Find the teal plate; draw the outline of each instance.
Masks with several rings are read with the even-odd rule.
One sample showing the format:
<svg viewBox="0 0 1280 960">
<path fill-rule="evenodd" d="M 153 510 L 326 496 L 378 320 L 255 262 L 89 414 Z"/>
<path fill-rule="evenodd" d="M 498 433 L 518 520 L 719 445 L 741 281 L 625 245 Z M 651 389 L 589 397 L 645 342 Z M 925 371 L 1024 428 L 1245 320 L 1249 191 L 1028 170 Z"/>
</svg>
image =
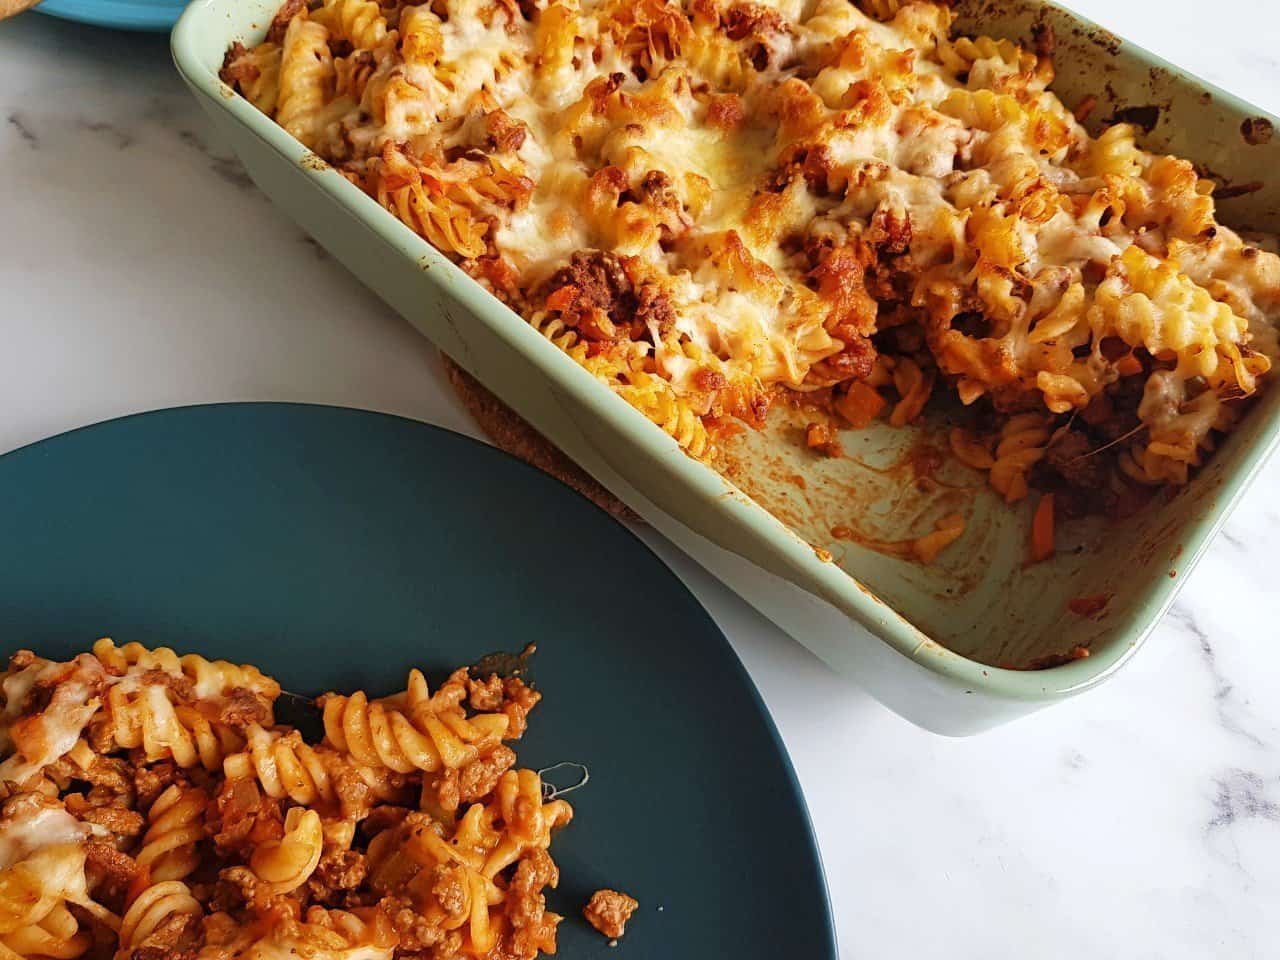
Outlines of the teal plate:
<svg viewBox="0 0 1280 960">
<path fill-rule="evenodd" d="M 453 666 L 537 641 L 531 676 L 545 695 L 519 748 L 521 764 L 539 768 L 564 760 L 587 764 L 591 782 L 571 797 L 577 814 L 552 848 L 563 875 L 550 907 L 565 915 L 559 958 L 835 960 L 837 953 L 822 869 L 802 796 L 781 741 L 750 679 L 714 622 L 673 574 L 630 532 L 558 482 L 485 445 L 425 424 L 373 413 L 303 405 L 227 404 L 147 413 L 71 432 L 0 457 L 0 625 L 10 650 L 25 646 L 63 658 L 103 635 L 256 663 L 300 694 L 358 687 L 391 693 L 412 664 L 438 678 Z M 632 893 L 643 904 L 616 950 L 584 923 L 579 912 L 590 892 L 606 885 Z"/>
<path fill-rule="evenodd" d="M 134 31 L 167 32 L 172 28 L 187 5 L 187 0 L 45 0 L 33 9 L 39 12 L 59 18 L 95 25 Z"/>
</svg>

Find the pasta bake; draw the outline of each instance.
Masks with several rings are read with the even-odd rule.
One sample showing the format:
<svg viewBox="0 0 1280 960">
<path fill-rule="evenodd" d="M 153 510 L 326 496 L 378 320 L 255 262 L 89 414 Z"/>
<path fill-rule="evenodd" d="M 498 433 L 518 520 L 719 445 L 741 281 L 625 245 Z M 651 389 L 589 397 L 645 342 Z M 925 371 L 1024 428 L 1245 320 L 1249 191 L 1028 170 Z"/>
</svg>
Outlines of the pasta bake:
<svg viewBox="0 0 1280 960">
<path fill-rule="evenodd" d="M 1280 263 L 1270 239 L 1246 239 L 1217 221 L 1211 182 L 1188 161 L 1143 150 L 1133 125 L 1116 123 L 1094 137 L 1052 91 L 1052 37 L 1040 35 L 1032 49 L 1001 38 L 954 36 L 949 5 L 928 0 L 396 0 L 289 0 L 259 45 L 228 50 L 222 78 L 525 318 L 536 330 L 664 430 L 691 456 L 714 462 L 717 433 L 739 422 L 758 427 L 780 399 L 825 409 L 846 428 L 916 423 L 935 394 L 952 400 L 951 449 L 1011 503 L 1043 489 L 1035 554 L 1051 552 L 1053 514 L 1130 511 L 1149 488 L 1183 484 L 1263 383 L 1279 349 Z M 831 428 L 816 423 L 808 439 L 819 454 L 840 454 Z M 962 519 L 920 555 L 926 560 L 963 531 Z"/>
<path fill-rule="evenodd" d="M 432 691 L 420 671 L 411 671 L 405 690 L 384 699 L 330 693 L 321 698 L 324 739 L 315 746 L 273 716 L 281 686 L 254 668 L 104 639 L 69 662 L 52 662 L 25 650 L 13 656 L 0 681 L 0 956 L 73 959 L 81 956 L 122 960 L 271 960 L 299 956 L 314 960 L 477 960 L 527 960 L 555 951 L 558 916 L 547 909 L 543 891 L 559 881 L 549 850 L 553 835 L 574 813 L 533 770 L 518 768 L 510 742 L 520 738 L 540 694 L 519 679 L 458 671 Z"/>
</svg>

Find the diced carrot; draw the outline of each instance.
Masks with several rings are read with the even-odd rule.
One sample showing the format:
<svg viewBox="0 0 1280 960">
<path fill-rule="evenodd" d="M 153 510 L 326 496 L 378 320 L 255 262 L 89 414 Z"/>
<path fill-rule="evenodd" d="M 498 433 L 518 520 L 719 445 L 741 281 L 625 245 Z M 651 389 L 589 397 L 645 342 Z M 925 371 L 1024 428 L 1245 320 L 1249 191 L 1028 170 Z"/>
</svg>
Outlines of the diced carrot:
<svg viewBox="0 0 1280 960">
<path fill-rule="evenodd" d="M 885 406 L 885 400 L 876 390 L 862 382 L 855 382 L 844 395 L 836 399 L 835 404 L 836 410 L 855 427 L 864 428 L 870 424 Z"/>
<path fill-rule="evenodd" d="M 843 450 L 840 442 L 838 430 L 828 423 L 824 422 L 809 422 L 806 427 L 806 446 L 830 457 L 837 458 L 843 455 Z"/>
<path fill-rule="evenodd" d="M 1038 563 L 1048 559 L 1054 554 L 1054 494 L 1045 494 L 1041 499 L 1035 511 L 1032 524 L 1031 555 L 1031 563 Z"/>
<path fill-rule="evenodd" d="M 397 173 L 384 174 L 380 185 L 390 192 L 400 190 L 417 182 L 413 178 Z"/>
<path fill-rule="evenodd" d="M 1143 368 L 1141 363 L 1132 353 L 1118 359 L 1115 365 L 1118 372 L 1123 376 L 1128 376 L 1135 375 L 1142 372 Z"/>
<path fill-rule="evenodd" d="M 911 547 L 913 553 L 920 562 L 926 565 L 932 564 L 943 550 L 958 539 L 964 533 L 966 522 L 963 516 L 954 513 L 939 520 L 933 533 L 921 537 L 912 542 Z"/>
<path fill-rule="evenodd" d="M 580 292 L 576 286 L 571 284 L 560 287 L 547 297 L 546 306 L 548 310 L 563 311 L 572 305 Z"/>
</svg>

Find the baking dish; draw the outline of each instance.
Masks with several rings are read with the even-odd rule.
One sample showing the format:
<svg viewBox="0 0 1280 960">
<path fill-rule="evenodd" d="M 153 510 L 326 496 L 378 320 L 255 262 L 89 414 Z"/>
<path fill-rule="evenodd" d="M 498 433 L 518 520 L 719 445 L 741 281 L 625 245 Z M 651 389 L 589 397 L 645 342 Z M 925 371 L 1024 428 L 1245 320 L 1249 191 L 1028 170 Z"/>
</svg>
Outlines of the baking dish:
<svg viewBox="0 0 1280 960">
<path fill-rule="evenodd" d="M 272 0 L 209 0 L 189 7 L 173 34 L 177 67 L 261 188 L 361 279 L 647 520 L 833 667 L 850 673 L 881 701 L 920 725 L 945 734 L 970 734 L 1088 689 L 1124 663 L 1170 604 L 1183 578 L 1280 435 L 1280 390 L 1269 390 L 1191 484 L 1118 525 L 1073 527 L 1052 562 L 1026 566 L 1026 510 L 1007 508 L 959 464 L 947 463 L 925 491 L 905 471 L 921 444 L 938 445 L 939 421 L 905 431 L 882 425 L 846 434 L 847 458 L 819 462 L 794 440 L 797 427 L 782 410 L 763 433 L 745 431 L 725 445 L 723 474 L 685 457 L 674 442 L 489 295 L 431 247 L 216 78 L 223 53 L 232 40 L 259 40 L 277 4 Z M 1220 218 L 1233 226 L 1280 232 L 1280 189 L 1267 180 L 1280 155 L 1273 119 L 1054 5 L 1033 0 L 975 0 L 960 6 L 959 30 L 1028 40 L 1033 32 L 1056 36 L 1057 91 L 1070 106 L 1093 94 L 1096 122 L 1119 116 L 1149 129 L 1146 145 L 1192 158 L 1226 185 Z M 968 516 L 966 535 L 930 567 L 894 556 L 885 546 L 922 534 L 943 511 Z M 1077 646 L 1092 655 L 1051 669 L 1022 670 Z"/>
</svg>

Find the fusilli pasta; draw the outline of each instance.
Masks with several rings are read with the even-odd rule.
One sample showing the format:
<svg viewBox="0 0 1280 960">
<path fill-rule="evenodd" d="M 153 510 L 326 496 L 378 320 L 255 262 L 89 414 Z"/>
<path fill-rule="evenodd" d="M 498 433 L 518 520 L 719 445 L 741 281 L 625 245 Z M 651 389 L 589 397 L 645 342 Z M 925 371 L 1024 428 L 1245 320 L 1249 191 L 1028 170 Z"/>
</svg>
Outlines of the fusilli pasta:
<svg viewBox="0 0 1280 960">
<path fill-rule="evenodd" d="M 1007 38 L 952 36 L 952 5 L 934 0 L 844 0 L 759 4 L 717 0 L 539 0 L 533 4 L 327 0 L 311 13 L 286 7 L 284 37 L 229 52 L 223 77 L 417 233 L 451 257 L 692 456 L 715 463 L 717 429 L 734 419 L 759 427 L 780 395 L 829 408 L 859 428 L 884 415 L 894 427 L 919 421 L 937 384 L 952 385 L 961 402 L 995 414 L 993 428 L 958 445 L 1007 500 L 1022 500 L 1032 485 L 1059 492 L 1051 505 L 1113 511 L 1129 484 L 1181 483 L 1234 418 L 1180 411 L 1206 428 L 1166 438 L 1148 414 L 1170 420 L 1180 412 L 1136 403 L 1150 377 L 1172 373 L 1185 406 L 1206 392 L 1236 407 L 1254 393 L 1280 351 L 1280 259 L 1216 222 L 1212 187 L 1189 162 L 1145 151 L 1133 124 L 1116 123 L 1092 137 L 1051 90 L 1051 58 Z M 352 727 L 359 763 L 399 770 L 437 762 L 413 727 L 372 712 L 384 729 Z M 1117 442 L 1121 424 L 1142 434 Z"/>
<path fill-rule="evenodd" d="M 539 695 L 521 681 L 457 671 L 433 691 L 416 669 L 401 693 L 372 701 L 363 693 L 322 698 L 330 742 L 312 748 L 295 729 L 272 724 L 268 712 L 280 685 L 254 668 L 103 639 L 89 653 L 60 664 L 23 651 L 14 656 L 0 682 L 6 738 L 0 758 L 10 772 L 0 807 L 0 956 L 60 960 L 107 956 L 128 960 L 167 956 L 220 960 L 298 955 L 309 960 L 383 960 L 429 954 L 434 960 L 529 959 L 555 951 L 559 916 L 547 910 L 543 890 L 559 878 L 549 854 L 553 833 L 573 817 L 565 799 L 545 800 L 540 774 L 515 767 L 516 755 L 502 740 L 519 737 Z M 52 748 L 31 746 L 58 719 Z M 207 757 L 196 730 L 213 737 Z M 77 787 L 86 780 L 95 788 L 87 797 Z"/>
</svg>

